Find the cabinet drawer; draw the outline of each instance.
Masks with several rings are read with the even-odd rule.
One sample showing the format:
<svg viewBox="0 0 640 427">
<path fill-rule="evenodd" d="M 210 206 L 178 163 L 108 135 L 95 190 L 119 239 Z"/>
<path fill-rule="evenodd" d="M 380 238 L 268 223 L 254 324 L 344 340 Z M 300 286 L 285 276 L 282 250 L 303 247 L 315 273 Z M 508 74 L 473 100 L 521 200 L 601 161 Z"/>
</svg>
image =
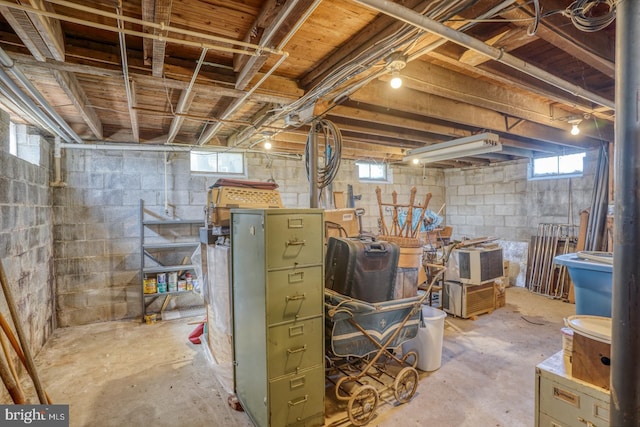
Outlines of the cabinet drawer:
<svg viewBox="0 0 640 427">
<path fill-rule="evenodd" d="M 543 377 L 540 380 L 539 412 L 550 415 L 564 426 L 578 426 L 583 427 L 588 424 L 594 427 L 609 426 L 609 402 L 603 400 L 597 399 L 589 394 L 580 391 L 578 387 L 574 388 Z M 588 386 L 580 385 L 581 389 Z"/>
<path fill-rule="evenodd" d="M 546 414 L 542 413 L 540 414 L 539 415 L 539 421 L 536 427 L 564 427 L 561 423 L 555 420 L 551 417 Z"/>
<path fill-rule="evenodd" d="M 267 323 L 270 324 L 323 314 L 323 294 L 324 284 L 322 276 L 322 266 L 272 271 L 267 274 Z"/>
<path fill-rule="evenodd" d="M 293 322 L 269 328 L 267 345 L 268 359 L 268 375 L 270 379 L 293 373 L 297 370 L 308 368 L 317 365 L 323 365 L 323 316 L 303 321 Z"/>
<path fill-rule="evenodd" d="M 322 214 L 289 214 L 287 215 L 271 215 L 267 217 L 268 225 L 264 228 L 268 230 L 267 247 L 267 268 L 271 269 L 291 266 L 295 264 L 302 265 L 319 264 L 323 263 L 323 233 Z"/>
<path fill-rule="evenodd" d="M 308 370 L 273 381 L 269 382 L 269 406 L 271 410 L 269 416 L 270 420 L 269 425 L 274 426 L 289 426 L 293 425 L 320 426 L 324 425 L 324 396 L 325 390 L 323 366 Z"/>
</svg>

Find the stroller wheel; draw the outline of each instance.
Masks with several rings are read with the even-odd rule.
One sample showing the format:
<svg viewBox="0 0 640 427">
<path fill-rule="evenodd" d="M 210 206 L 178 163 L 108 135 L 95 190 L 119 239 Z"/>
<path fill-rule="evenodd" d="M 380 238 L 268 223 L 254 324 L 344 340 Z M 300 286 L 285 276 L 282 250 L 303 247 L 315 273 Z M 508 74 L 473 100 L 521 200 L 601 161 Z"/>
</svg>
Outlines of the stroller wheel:
<svg viewBox="0 0 640 427">
<path fill-rule="evenodd" d="M 347 409 L 349 420 L 356 426 L 362 426 L 367 424 L 373 417 L 378 404 L 379 398 L 377 390 L 372 385 L 364 385 L 359 387 L 358 387 L 348 401 Z"/>
<path fill-rule="evenodd" d="M 418 372 L 412 367 L 404 367 L 399 373 L 394 382 L 394 395 L 397 401 L 402 404 L 410 401 L 417 390 L 418 380 Z"/>
</svg>

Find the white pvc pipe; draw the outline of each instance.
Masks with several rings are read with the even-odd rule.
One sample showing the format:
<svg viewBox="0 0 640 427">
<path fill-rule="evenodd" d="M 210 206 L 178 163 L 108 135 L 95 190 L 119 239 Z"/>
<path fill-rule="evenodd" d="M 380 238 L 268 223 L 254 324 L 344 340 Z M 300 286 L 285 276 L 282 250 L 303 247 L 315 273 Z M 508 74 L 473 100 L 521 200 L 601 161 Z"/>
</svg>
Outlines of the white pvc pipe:
<svg viewBox="0 0 640 427">
<path fill-rule="evenodd" d="M 356 2 L 428 32 L 436 34 L 443 38 L 466 48 L 490 57 L 490 58 L 552 85 L 567 92 L 602 106 L 615 110 L 615 103 L 610 100 L 599 95 L 585 90 L 580 86 L 573 84 L 503 51 L 487 44 L 464 33 L 460 32 L 420 14 L 408 8 L 387 0 L 353 0 Z"/>
</svg>

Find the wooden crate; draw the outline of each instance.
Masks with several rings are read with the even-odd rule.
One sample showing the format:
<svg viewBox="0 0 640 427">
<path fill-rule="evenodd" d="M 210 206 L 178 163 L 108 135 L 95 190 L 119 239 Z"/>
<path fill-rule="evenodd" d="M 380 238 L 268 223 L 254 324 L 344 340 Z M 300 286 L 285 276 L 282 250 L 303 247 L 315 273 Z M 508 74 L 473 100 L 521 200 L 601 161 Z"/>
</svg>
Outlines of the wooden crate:
<svg viewBox="0 0 640 427">
<path fill-rule="evenodd" d="M 610 384 L 610 371 L 611 345 L 585 336 L 575 332 L 573 336 L 572 365 L 572 369 L 571 373 L 573 377 L 577 378 L 599 387 L 609 390 Z"/>
<path fill-rule="evenodd" d="M 502 278 L 494 282 L 495 294 L 495 308 L 505 307 L 506 303 L 506 288 L 508 281 L 508 277 L 504 276 Z"/>
</svg>

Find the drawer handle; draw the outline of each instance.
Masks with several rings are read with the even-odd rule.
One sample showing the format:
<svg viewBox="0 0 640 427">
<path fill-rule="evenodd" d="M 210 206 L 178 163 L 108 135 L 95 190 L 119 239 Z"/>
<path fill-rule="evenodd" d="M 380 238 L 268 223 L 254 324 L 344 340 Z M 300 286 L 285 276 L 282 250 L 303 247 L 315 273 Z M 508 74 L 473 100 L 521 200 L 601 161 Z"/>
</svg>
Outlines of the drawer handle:
<svg viewBox="0 0 640 427">
<path fill-rule="evenodd" d="M 307 345 L 306 344 L 301 347 L 297 349 L 293 350 L 291 349 L 287 349 L 287 353 L 291 355 L 292 354 L 301 352 L 306 351 L 307 347 Z"/>
<path fill-rule="evenodd" d="M 285 243 L 285 245 L 286 247 L 291 246 L 302 246 L 306 245 L 306 241 L 304 240 L 290 240 Z"/>
<path fill-rule="evenodd" d="M 308 395 L 305 395 L 305 396 L 295 401 L 288 401 L 288 405 L 291 407 L 298 405 L 302 403 L 307 402 L 308 398 Z"/>
<path fill-rule="evenodd" d="M 597 427 L 592 422 L 581 417 L 577 417 L 577 420 L 582 423 L 583 423 L 588 427 Z"/>
<path fill-rule="evenodd" d="M 303 295 L 286 296 L 285 298 L 287 302 L 291 301 L 302 300 L 306 299 L 306 294 L 301 294 Z"/>
</svg>

